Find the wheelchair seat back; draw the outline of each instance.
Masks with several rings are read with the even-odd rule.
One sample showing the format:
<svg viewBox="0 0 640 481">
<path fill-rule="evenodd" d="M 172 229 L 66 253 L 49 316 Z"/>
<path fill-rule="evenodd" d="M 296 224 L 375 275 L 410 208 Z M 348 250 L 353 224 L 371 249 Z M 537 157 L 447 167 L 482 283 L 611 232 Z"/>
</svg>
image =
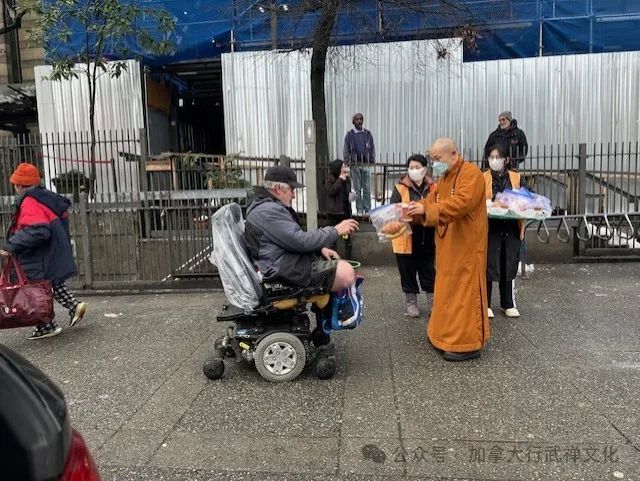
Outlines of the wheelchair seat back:
<svg viewBox="0 0 640 481">
<path fill-rule="evenodd" d="M 243 239 L 244 231 L 244 221 L 240 206 L 234 202 L 221 207 L 212 217 L 212 233 L 214 248 L 209 260 L 217 267 L 226 297 L 231 304 L 246 311 L 252 310 L 259 305 L 263 295 L 260 276 L 246 252 Z"/>
</svg>

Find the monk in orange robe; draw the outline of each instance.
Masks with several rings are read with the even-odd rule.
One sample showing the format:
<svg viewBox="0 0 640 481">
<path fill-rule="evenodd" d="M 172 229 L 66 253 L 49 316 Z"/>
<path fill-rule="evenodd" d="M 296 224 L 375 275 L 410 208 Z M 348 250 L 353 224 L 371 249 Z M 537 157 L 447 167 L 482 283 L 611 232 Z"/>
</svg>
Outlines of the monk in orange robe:
<svg viewBox="0 0 640 481">
<path fill-rule="evenodd" d="M 428 338 L 432 345 L 442 351 L 445 359 L 451 361 L 462 361 L 478 357 L 489 336 L 486 276 L 488 226 L 483 175 L 479 168 L 465 161 L 459 153 L 455 142 L 447 137 L 435 140 L 428 153 L 433 163 L 434 175 L 440 175 L 437 188 L 421 201 L 410 204 L 409 212 L 426 225 L 436 227 L 435 243 L 436 247 L 436 275 L 433 307 L 427 327 Z"/>
</svg>

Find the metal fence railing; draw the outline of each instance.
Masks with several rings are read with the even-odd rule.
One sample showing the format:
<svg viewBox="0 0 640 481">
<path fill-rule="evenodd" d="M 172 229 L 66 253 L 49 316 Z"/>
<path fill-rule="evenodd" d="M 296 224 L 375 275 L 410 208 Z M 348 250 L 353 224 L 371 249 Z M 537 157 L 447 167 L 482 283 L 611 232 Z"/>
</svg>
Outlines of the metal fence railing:
<svg viewBox="0 0 640 481">
<path fill-rule="evenodd" d="M 45 136 L 0 137 L 0 219 L 4 233 L 9 225 L 13 200 L 13 189 L 8 179 L 18 163 L 24 161 L 36 164 L 42 173 L 45 186 L 71 198 L 70 227 L 77 261 L 80 268 L 80 283 L 87 286 L 142 281 L 167 281 L 174 278 L 207 276 L 215 273 L 215 268 L 206 260 L 212 246 L 210 219 L 218 208 L 228 202 L 247 204 L 252 194 L 252 187 L 261 184 L 267 169 L 280 162 L 292 167 L 301 183 L 306 184 L 305 162 L 301 159 L 244 157 L 187 153 L 174 153 L 152 156 L 147 155 L 145 130 L 101 132 L 96 135 L 92 161 L 90 140 L 86 132 Z M 632 223 L 640 222 L 640 152 L 637 144 L 605 144 L 588 146 L 582 145 L 532 148 L 519 170 L 533 190 L 550 198 L 556 215 L 609 214 L 629 214 Z M 406 172 L 408 153 L 379 159 L 369 167 L 371 208 L 388 203 L 395 185 Z M 305 222 L 309 195 L 317 196 L 320 217 L 326 217 L 323 180 L 328 175 L 330 159 L 319 159 L 317 163 L 318 184 L 299 190 L 292 206 Z M 587 247 L 609 246 L 612 236 L 593 236 Z M 465 157 L 482 166 L 482 153 L 465 152 Z M 634 225 L 636 236 L 640 225 Z M 352 210 L 357 214 L 355 201 Z"/>
<path fill-rule="evenodd" d="M 207 259 L 212 247 L 210 218 L 220 206 L 233 201 L 246 205 L 253 186 L 260 184 L 267 169 L 282 160 L 187 153 L 174 153 L 151 156 L 146 153 L 146 134 L 144 130 L 125 132 L 97 132 L 92 162 L 90 138 L 86 133 L 0 137 L 0 219 L 4 233 L 10 224 L 14 193 L 9 181 L 11 173 L 21 161 L 37 165 L 43 177 L 43 185 L 71 199 L 70 228 L 74 250 L 80 273 L 79 283 L 86 286 L 115 285 L 120 283 L 165 281 L 182 277 L 199 277 L 215 274 L 215 269 Z M 306 198 L 304 192 L 295 199 L 294 208 L 302 212 L 306 211 Z M 302 181 L 304 168 L 301 160 L 291 160 L 290 164 Z"/>
<path fill-rule="evenodd" d="M 640 212 L 640 149 L 637 143 L 621 144 L 573 145 L 530 148 L 528 156 L 517 167 L 529 187 L 534 191 L 549 198 L 556 214 L 635 212 Z M 371 208 L 385 203 L 389 199 L 394 186 L 406 172 L 406 160 L 411 154 L 386 156 L 372 165 L 355 163 L 353 167 L 365 166 L 369 169 L 371 177 Z M 482 152 L 465 152 L 463 157 L 483 169 L 489 168 L 484 163 Z M 320 170 L 328 176 L 329 162 L 324 160 L 318 163 Z M 584 182 L 584 196 L 581 196 L 579 185 L 581 177 Z M 584 201 L 584 206 L 579 205 L 582 197 Z"/>
<path fill-rule="evenodd" d="M 535 192 L 549 198 L 553 209 L 553 217 L 558 219 L 549 222 L 558 232 L 559 239 L 564 243 L 570 237 L 581 241 L 580 253 L 591 248 L 626 247 L 637 249 L 640 245 L 640 151 L 638 143 L 620 144 L 574 145 L 531 148 L 527 156 L 517 167 L 528 187 Z M 385 157 L 374 164 L 352 163 L 352 171 L 364 166 L 370 175 L 370 200 L 371 208 L 387 203 L 391 196 L 395 185 L 406 173 L 407 154 Z M 483 158 L 483 152 L 465 152 L 464 157 L 484 170 L 488 167 Z M 329 162 L 325 160 L 318 163 L 321 176 L 329 177 Z M 540 239 L 549 240 L 547 225 L 541 226 Z M 352 212 L 358 216 L 357 202 L 352 202 Z M 319 196 L 325 195 L 321 184 L 319 184 Z M 323 212 L 323 202 L 319 202 L 321 214 Z M 363 191 L 356 189 L 361 196 Z"/>
</svg>

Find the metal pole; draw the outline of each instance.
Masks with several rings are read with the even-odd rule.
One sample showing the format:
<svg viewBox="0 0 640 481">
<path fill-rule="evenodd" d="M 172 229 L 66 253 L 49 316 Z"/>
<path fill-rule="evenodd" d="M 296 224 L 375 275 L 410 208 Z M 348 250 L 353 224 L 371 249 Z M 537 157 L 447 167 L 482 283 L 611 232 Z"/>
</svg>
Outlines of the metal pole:
<svg viewBox="0 0 640 481">
<path fill-rule="evenodd" d="M 146 170 L 146 166 L 148 159 L 148 147 L 147 142 L 148 142 L 146 129 L 142 128 L 139 130 L 140 154 L 139 177 L 140 175 L 139 183 L 139 187 L 142 192 L 148 192 L 148 186 Z"/>
<path fill-rule="evenodd" d="M 316 132 L 315 121 L 309 120 L 304 122 L 305 154 L 305 181 L 307 201 L 307 232 L 318 228 L 318 199 L 317 176 L 316 141 Z"/>
<path fill-rule="evenodd" d="M 231 39 L 231 43 L 230 48 L 232 53 L 235 52 L 235 45 L 236 41 L 235 34 L 237 26 L 236 24 L 237 18 L 236 20 L 237 13 L 236 4 L 236 0 L 232 0 L 232 20 Z"/>
<path fill-rule="evenodd" d="M 578 197 L 577 201 L 578 205 L 578 209 L 577 214 L 582 215 L 586 214 L 586 180 L 587 158 L 587 143 L 580 143 L 579 146 L 578 158 L 579 162 L 578 169 L 578 191 L 577 193 Z M 578 256 L 584 254 L 586 246 L 584 241 L 579 239 L 577 234 L 574 238 L 574 255 Z M 580 223 L 576 229 L 576 230 L 580 228 Z M 585 230 L 587 227 L 585 224 Z"/>
<path fill-rule="evenodd" d="M 542 0 L 538 0 L 539 32 L 539 37 L 538 54 L 541 58 L 543 55 L 544 50 L 543 41 L 543 14 L 542 10 L 543 8 L 542 4 Z"/>
<path fill-rule="evenodd" d="M 578 172 L 578 214 L 586 214 L 586 182 L 587 148 L 587 144 L 582 142 L 579 146 L 579 151 L 578 155 L 579 159 Z"/>
<path fill-rule="evenodd" d="M 278 27 L 277 10 L 278 6 L 275 2 L 270 6 L 271 14 L 271 46 L 272 50 L 277 50 L 277 31 Z"/>
<path fill-rule="evenodd" d="M 83 258 L 85 271 L 84 287 L 91 289 L 93 286 L 93 266 L 92 261 L 91 238 L 90 219 L 87 204 L 88 195 L 84 190 L 80 192 L 79 199 L 79 206 L 82 229 Z"/>
</svg>

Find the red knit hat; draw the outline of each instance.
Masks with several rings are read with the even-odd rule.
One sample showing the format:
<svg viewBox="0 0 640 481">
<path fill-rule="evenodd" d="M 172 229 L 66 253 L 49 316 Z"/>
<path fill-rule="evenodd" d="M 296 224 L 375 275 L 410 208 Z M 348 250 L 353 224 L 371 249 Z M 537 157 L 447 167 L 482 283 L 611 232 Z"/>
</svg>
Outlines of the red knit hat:
<svg viewBox="0 0 640 481">
<path fill-rule="evenodd" d="M 28 163 L 20 163 L 16 169 L 13 173 L 10 178 L 10 183 L 14 185 L 23 186 L 32 186 L 40 184 L 41 180 L 40 175 L 36 166 Z"/>
</svg>

